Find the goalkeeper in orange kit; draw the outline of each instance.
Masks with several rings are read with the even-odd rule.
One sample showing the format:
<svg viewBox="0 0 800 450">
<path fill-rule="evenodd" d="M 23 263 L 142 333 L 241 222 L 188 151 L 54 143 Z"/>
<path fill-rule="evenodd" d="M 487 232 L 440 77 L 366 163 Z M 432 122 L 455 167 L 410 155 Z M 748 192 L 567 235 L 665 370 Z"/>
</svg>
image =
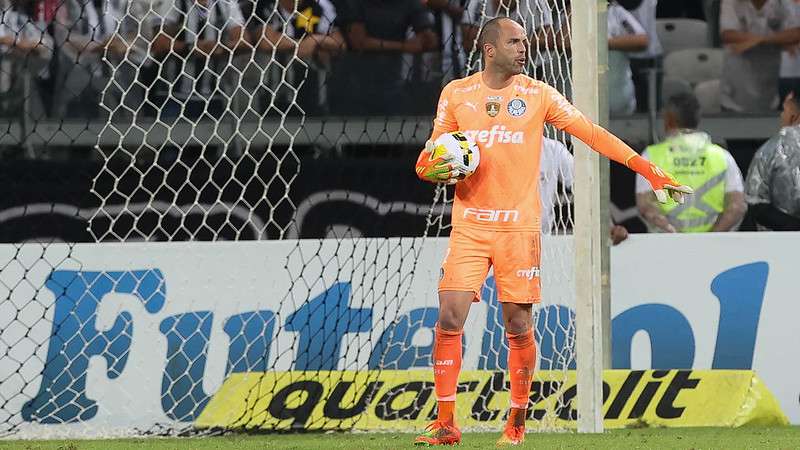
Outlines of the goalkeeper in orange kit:
<svg viewBox="0 0 800 450">
<path fill-rule="evenodd" d="M 524 28 L 508 17 L 487 21 L 480 34 L 477 45 L 483 54 L 485 70 L 451 82 L 442 90 L 431 138 L 417 160 L 416 172 L 421 179 L 436 183 L 454 183 L 464 174 L 460 162 L 443 158 L 432 143 L 440 134 L 459 130 L 473 136 L 481 151 L 480 167 L 473 175 L 457 183 L 448 252 L 442 264 L 442 275 L 439 287 L 439 313 L 433 355 L 435 389 L 438 403 L 438 417 L 414 442 L 418 445 L 451 445 L 461 442 L 461 434 L 455 420 L 456 387 L 461 366 L 461 344 L 463 329 L 471 303 L 477 301 L 489 268 L 493 267 L 509 347 L 510 409 L 507 423 L 497 445 L 516 445 L 523 442 L 530 387 L 536 360 L 536 349 L 532 328 L 532 306 L 540 301 L 540 198 L 538 185 L 541 143 L 545 121 L 577 137 L 598 152 L 632 169 L 649 181 L 659 200 L 666 203 L 668 195 L 680 203 L 691 190 L 640 156 L 620 140 L 589 120 L 552 87 L 522 74 L 527 58 L 527 40 Z"/>
</svg>

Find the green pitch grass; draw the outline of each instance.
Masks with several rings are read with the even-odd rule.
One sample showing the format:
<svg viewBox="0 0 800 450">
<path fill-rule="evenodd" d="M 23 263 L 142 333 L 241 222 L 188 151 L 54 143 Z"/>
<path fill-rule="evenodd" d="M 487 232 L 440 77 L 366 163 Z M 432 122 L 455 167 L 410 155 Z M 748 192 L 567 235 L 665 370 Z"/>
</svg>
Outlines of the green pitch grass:
<svg viewBox="0 0 800 450">
<path fill-rule="evenodd" d="M 0 450 L 121 450 L 125 449 L 158 450 L 213 450 L 310 449 L 332 450 L 337 449 L 359 450 L 416 448 L 410 445 L 414 435 L 387 433 L 334 433 L 330 434 L 307 434 L 210 437 L 200 438 L 167 438 L 66 441 L 0 441 Z M 601 435 L 555 434 L 528 434 L 525 446 L 517 448 L 534 449 L 614 449 L 693 449 L 800 449 L 800 427 L 787 427 L 771 428 L 749 427 L 733 429 L 711 428 L 677 429 L 638 429 L 614 430 Z M 459 449 L 482 449 L 493 448 L 498 433 L 466 433 Z"/>
</svg>

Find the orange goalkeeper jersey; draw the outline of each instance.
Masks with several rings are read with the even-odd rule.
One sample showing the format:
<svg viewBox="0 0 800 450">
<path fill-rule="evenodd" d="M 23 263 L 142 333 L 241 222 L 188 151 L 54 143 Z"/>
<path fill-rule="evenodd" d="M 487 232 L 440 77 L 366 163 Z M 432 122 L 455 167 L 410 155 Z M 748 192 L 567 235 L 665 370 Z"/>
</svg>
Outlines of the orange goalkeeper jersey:
<svg viewBox="0 0 800 450">
<path fill-rule="evenodd" d="M 524 75 L 516 75 L 507 87 L 497 90 L 486 86 L 482 79 L 482 72 L 452 81 L 443 89 L 438 106 L 431 139 L 435 139 L 443 133 L 460 130 L 474 139 L 480 148 L 480 165 L 473 175 L 457 184 L 452 216 L 452 225 L 497 230 L 523 230 L 540 231 L 541 208 L 538 181 L 544 124 L 546 122 L 579 138 L 594 148 L 603 147 L 612 148 L 616 153 L 610 157 L 624 163 L 635 153 L 630 148 L 601 128 L 593 124 L 555 89 L 544 83 Z"/>
</svg>

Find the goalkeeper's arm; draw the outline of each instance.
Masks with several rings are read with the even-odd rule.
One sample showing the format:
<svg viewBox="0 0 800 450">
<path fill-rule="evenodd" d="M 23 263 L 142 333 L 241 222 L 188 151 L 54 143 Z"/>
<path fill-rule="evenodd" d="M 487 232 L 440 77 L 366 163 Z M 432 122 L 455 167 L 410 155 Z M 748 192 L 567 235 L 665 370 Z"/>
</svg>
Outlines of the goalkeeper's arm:
<svg viewBox="0 0 800 450">
<path fill-rule="evenodd" d="M 682 185 L 671 176 L 655 165 L 643 158 L 627 145 L 603 128 L 593 123 L 578 110 L 562 95 L 552 87 L 544 85 L 542 95 L 545 111 L 545 120 L 550 123 L 576 137 L 588 145 L 597 152 L 637 172 L 649 182 L 659 202 L 666 203 L 668 194 L 672 196 L 675 201 L 683 203 L 683 194 L 690 194 L 694 191 L 690 187 Z"/>
<path fill-rule="evenodd" d="M 433 130 L 430 138 L 418 157 L 415 167 L 417 176 L 422 180 L 434 183 L 455 184 L 466 172 L 466 168 L 458 161 L 454 161 L 452 157 L 443 146 L 435 146 L 435 140 L 444 133 L 455 131 L 459 129 L 457 121 L 450 106 L 450 100 L 452 81 L 443 88 L 437 107 L 437 113 L 433 123 Z"/>
<path fill-rule="evenodd" d="M 650 184 L 659 202 L 665 203 L 669 194 L 676 202 L 683 203 L 683 195 L 693 193 L 692 188 L 681 184 L 670 175 L 651 162 L 641 156 L 618 138 L 600 126 L 589 121 L 583 114 L 579 114 L 577 118 L 563 128 L 566 132 L 578 138 L 599 153 L 633 170 L 645 178 Z"/>
</svg>

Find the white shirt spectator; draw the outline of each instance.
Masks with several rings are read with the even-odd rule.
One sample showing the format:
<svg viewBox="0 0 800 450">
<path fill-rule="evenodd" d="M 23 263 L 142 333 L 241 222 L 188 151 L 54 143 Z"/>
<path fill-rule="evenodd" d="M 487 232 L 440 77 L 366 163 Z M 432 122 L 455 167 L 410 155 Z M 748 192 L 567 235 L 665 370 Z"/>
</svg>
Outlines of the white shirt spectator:
<svg viewBox="0 0 800 450">
<path fill-rule="evenodd" d="M 741 112 L 771 111 L 777 107 L 777 88 L 780 65 L 780 48 L 773 46 L 759 45 L 741 54 L 737 54 L 726 48 L 721 87 L 721 103 L 724 108 Z M 766 35 L 800 26 L 796 12 L 791 0 L 767 0 L 760 9 L 756 9 L 750 0 L 722 0 L 720 14 L 720 33 L 728 30 L 754 33 L 758 35 Z"/>
<path fill-rule="evenodd" d="M 62 17 L 65 22 L 62 26 L 67 30 L 65 37 L 66 41 L 62 47 L 64 54 L 71 62 L 96 69 L 98 64 L 102 59 L 104 50 L 92 51 L 87 50 L 87 44 L 94 43 L 100 45 L 105 44 L 108 39 L 116 33 L 118 25 L 124 14 L 117 9 L 117 4 L 112 2 L 88 0 L 69 0 L 62 5 L 67 8 L 66 17 Z"/>
<path fill-rule="evenodd" d="M 609 100 L 609 109 L 612 114 L 632 114 L 636 108 L 635 90 L 628 53 L 618 51 L 608 51 L 608 58 L 609 67 L 608 78 Z M 633 15 L 618 4 L 612 2 L 608 7 L 607 22 L 608 38 L 630 35 L 647 34 Z"/>
<path fill-rule="evenodd" d="M 785 50 L 781 52 L 781 60 L 779 74 L 779 78 L 800 78 L 800 47 L 796 47 L 794 51 L 790 52 Z"/>
<path fill-rule="evenodd" d="M 800 78 L 800 45 L 795 45 L 792 52 L 785 49 L 781 52 L 781 61 L 779 75 L 780 78 Z M 800 3 L 796 2 L 792 2 L 790 6 L 794 11 L 794 15 L 800 23 Z"/>
<path fill-rule="evenodd" d="M 541 203 L 541 229 L 544 234 L 550 234 L 555 224 L 554 211 L 559 195 L 558 188 L 559 182 L 563 186 L 571 189 L 574 181 L 574 161 L 573 156 L 564 144 L 559 141 L 545 137 L 542 141 L 542 151 L 540 161 L 540 180 L 539 184 Z"/>
<path fill-rule="evenodd" d="M 652 58 L 660 56 L 663 52 L 663 48 L 658 37 L 656 22 L 656 11 L 658 0 L 642 0 L 638 7 L 629 11 L 636 19 L 645 31 L 648 37 L 648 47 L 645 51 L 630 53 L 628 57 L 635 58 Z"/>
</svg>

